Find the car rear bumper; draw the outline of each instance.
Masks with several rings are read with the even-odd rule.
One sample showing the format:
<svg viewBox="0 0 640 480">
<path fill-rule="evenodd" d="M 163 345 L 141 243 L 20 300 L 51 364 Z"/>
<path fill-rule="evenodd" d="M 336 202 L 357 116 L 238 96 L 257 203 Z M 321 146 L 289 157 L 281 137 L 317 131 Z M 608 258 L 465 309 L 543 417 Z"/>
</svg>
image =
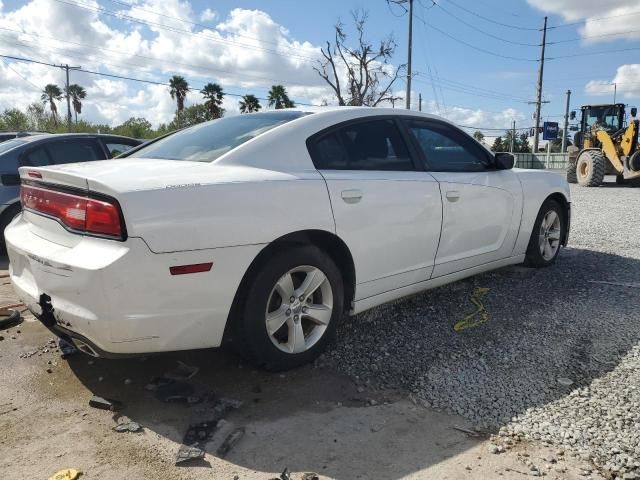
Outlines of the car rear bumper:
<svg viewBox="0 0 640 480">
<path fill-rule="evenodd" d="M 58 336 L 72 340 L 89 353 L 107 357 L 220 346 L 231 305 L 242 276 L 261 247 L 257 246 L 235 247 L 161 254 L 153 253 L 141 238 L 130 238 L 124 242 L 82 236 L 71 246 L 53 242 L 41 236 L 42 232 L 34 229 L 22 214 L 15 218 L 5 232 L 10 264 L 10 276 L 16 293 L 30 311 Z M 169 267 L 214 262 L 211 271 L 182 275 L 171 275 Z M 48 229 L 62 228 L 54 220 Z"/>
</svg>

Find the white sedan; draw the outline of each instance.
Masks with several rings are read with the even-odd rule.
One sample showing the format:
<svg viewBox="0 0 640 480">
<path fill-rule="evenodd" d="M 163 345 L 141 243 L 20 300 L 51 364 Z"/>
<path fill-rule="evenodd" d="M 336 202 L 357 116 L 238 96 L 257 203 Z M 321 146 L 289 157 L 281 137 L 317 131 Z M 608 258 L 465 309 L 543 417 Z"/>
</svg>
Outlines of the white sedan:
<svg viewBox="0 0 640 480">
<path fill-rule="evenodd" d="M 5 230 L 12 284 L 22 301 L 50 329 L 91 355 L 110 356 L 217 347 L 228 334 L 245 357 L 268 369 L 286 369 L 311 360 L 326 346 L 343 314 L 356 314 L 383 303 L 490 270 L 521 262 L 539 268 L 554 262 L 569 233 L 570 193 L 563 176 L 544 171 L 514 169 L 511 154 L 492 154 L 467 134 L 441 118 L 409 111 L 346 107 L 333 109 L 285 110 L 227 117 L 188 128 L 137 149 L 123 159 L 20 169 L 23 212 Z"/>
</svg>

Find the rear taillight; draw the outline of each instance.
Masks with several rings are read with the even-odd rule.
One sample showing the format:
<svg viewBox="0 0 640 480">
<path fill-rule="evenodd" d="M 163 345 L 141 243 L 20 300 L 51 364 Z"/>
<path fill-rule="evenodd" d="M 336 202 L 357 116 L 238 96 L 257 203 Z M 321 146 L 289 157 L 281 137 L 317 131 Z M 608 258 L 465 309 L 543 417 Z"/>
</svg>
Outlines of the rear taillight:
<svg viewBox="0 0 640 480">
<path fill-rule="evenodd" d="M 116 202 L 105 199 L 97 199 L 82 195 L 69 193 L 23 184 L 21 188 L 21 204 L 24 209 L 33 211 L 56 219 L 69 229 L 81 233 L 85 233 L 123 240 L 124 236 L 121 214 Z"/>
</svg>

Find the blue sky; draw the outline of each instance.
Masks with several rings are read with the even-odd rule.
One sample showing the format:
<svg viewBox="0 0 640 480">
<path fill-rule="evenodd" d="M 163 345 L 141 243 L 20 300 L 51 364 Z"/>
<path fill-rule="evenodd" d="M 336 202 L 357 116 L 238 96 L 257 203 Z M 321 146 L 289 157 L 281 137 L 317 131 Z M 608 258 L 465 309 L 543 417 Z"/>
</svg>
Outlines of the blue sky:
<svg viewBox="0 0 640 480">
<path fill-rule="evenodd" d="M 0 0 L 0 54 L 16 55 L 53 63 L 70 62 L 99 72 L 164 81 L 173 73 L 182 73 L 197 87 L 211 80 L 220 82 L 227 92 L 263 95 L 276 80 L 289 87 L 294 98 L 301 102 L 335 101 L 310 66 L 319 46 L 333 37 L 332 27 L 340 18 L 349 26 L 350 10 L 365 9 L 369 12 L 368 36 L 373 42 L 392 34 L 397 44 L 394 64 L 406 62 L 407 16 L 402 7 L 387 4 L 386 0 L 263 1 L 97 0 Z M 459 123 L 501 129 L 515 119 L 519 127 L 530 126 L 533 107 L 525 102 L 534 100 L 543 17 L 549 15 L 545 72 L 543 117 L 561 122 L 567 89 L 572 89 L 572 109 L 584 104 L 613 101 L 612 81 L 617 81 L 617 99 L 632 104 L 640 103 L 640 64 L 633 62 L 640 56 L 640 5 L 637 0 L 612 0 L 605 5 L 594 0 L 436 0 L 415 0 L 413 76 L 413 95 L 422 94 L 426 110 L 446 116 Z M 153 86 L 79 73 L 72 80 L 90 87 L 85 118 L 112 123 L 148 111 L 154 124 L 171 118 L 172 103 L 161 98 L 166 92 Z M 39 86 L 44 80 L 62 83 L 62 72 L 48 67 L 4 60 L 0 67 L 0 110 L 37 100 Z M 194 24 L 210 26 L 207 35 L 220 35 L 215 43 L 199 35 L 203 27 Z M 139 18 L 140 23 L 123 20 L 108 13 L 119 12 Z M 236 108 L 237 98 L 229 98 L 225 105 L 230 112 Z M 406 87 L 403 80 L 395 86 L 400 93 Z M 189 68 L 194 65 L 210 65 L 205 70 Z M 621 50 L 607 54 L 591 55 L 604 50 Z M 179 31 L 167 32 L 166 25 Z M 174 21 L 177 16 L 188 22 Z M 189 101 L 199 101 L 196 94 Z M 117 100 L 127 98 L 122 106 Z"/>
</svg>

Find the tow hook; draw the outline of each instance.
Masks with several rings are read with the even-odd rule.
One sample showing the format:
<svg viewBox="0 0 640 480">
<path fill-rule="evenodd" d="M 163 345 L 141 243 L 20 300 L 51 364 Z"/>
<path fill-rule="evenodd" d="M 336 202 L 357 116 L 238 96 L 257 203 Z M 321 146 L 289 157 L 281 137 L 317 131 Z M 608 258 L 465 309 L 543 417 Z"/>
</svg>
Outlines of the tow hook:
<svg viewBox="0 0 640 480">
<path fill-rule="evenodd" d="M 40 307 L 42 312 L 40 316 L 40 320 L 46 327 L 50 327 L 54 326 L 56 322 L 54 314 L 54 310 L 51 301 L 51 297 L 45 294 L 41 294 L 39 302 Z"/>
</svg>

